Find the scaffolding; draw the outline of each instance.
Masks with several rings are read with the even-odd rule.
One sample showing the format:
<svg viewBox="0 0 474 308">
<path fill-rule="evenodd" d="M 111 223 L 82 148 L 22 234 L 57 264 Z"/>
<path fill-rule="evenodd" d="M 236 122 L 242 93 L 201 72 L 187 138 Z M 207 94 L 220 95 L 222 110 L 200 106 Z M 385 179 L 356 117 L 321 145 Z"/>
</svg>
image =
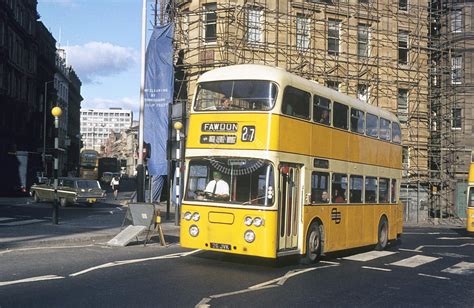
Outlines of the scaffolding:
<svg viewBox="0 0 474 308">
<path fill-rule="evenodd" d="M 410 1 L 404 6 L 403 1 L 301 0 L 290 1 L 250 0 L 181 0 L 176 2 L 170 11 L 175 24 L 175 48 L 179 71 L 177 97 L 187 96 L 190 102 L 198 77 L 203 73 L 214 68 L 233 64 L 256 63 L 280 67 L 303 77 L 337 89 L 342 92 L 388 110 L 398 115 L 402 123 L 404 154 L 404 166 L 401 198 L 405 205 L 405 219 L 412 221 L 429 220 L 436 215 L 436 211 L 454 214 L 453 198 L 449 199 L 448 195 L 440 192 L 447 189 L 452 193 L 454 181 L 458 181 L 461 161 L 457 153 L 468 149 L 459 145 L 457 131 L 447 128 L 444 120 L 456 106 L 466 103 L 459 96 L 459 87 L 450 85 L 445 78 L 452 72 L 449 59 L 452 50 L 459 50 L 458 41 L 454 43 L 447 30 L 434 33 L 433 24 L 439 26 L 449 24 L 451 4 L 442 1 L 416 0 Z"/>
</svg>

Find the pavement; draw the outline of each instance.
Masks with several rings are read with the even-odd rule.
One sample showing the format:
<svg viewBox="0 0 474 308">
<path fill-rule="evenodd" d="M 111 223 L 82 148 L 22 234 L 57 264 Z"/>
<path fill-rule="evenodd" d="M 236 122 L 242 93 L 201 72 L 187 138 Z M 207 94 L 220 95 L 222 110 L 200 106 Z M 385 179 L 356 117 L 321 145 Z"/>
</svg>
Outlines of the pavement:
<svg viewBox="0 0 474 308">
<path fill-rule="evenodd" d="M 50 213 L 51 204 L 33 204 L 31 198 L 27 197 L 21 198 L 0 198 L 0 250 L 36 247 L 69 246 L 91 244 L 104 244 L 117 235 L 124 227 L 124 218 L 127 212 L 128 204 L 133 201 L 134 193 L 124 193 L 116 200 L 107 200 L 107 205 L 100 209 L 86 209 L 77 208 L 69 209 L 88 214 L 70 215 L 69 219 L 61 216 L 61 208 L 59 225 L 53 224 L 50 219 L 33 219 L 34 223 L 26 224 L 21 223 L 14 225 L 3 223 L 5 219 L 1 214 L 7 207 L 24 206 L 25 213 L 42 205 L 44 210 Z M 174 216 L 174 206 L 170 207 L 169 220 L 166 219 L 166 201 L 156 205 L 156 208 L 160 210 L 161 224 L 167 243 L 179 243 L 179 227 L 175 225 Z M 462 219 L 446 219 L 438 220 L 434 219 L 429 221 L 419 222 L 405 222 L 404 227 L 429 227 L 462 228 L 466 226 Z M 159 243 L 159 238 L 157 232 L 152 234 L 150 243 Z M 144 235 L 139 238 L 139 242 L 143 243 Z"/>
<path fill-rule="evenodd" d="M 28 211 L 28 207 L 37 209 L 42 206 L 45 211 L 51 212 L 51 204 L 33 204 L 31 198 L 0 198 L 0 250 L 5 250 L 36 247 L 71 246 L 93 244 L 105 244 L 119 233 L 124 227 L 124 218 L 127 212 L 128 205 L 131 201 L 129 196 L 121 195 L 118 200 L 107 200 L 107 207 L 94 209 L 86 209 L 78 207 L 59 209 L 59 224 L 55 225 L 50 219 L 31 219 L 31 223 L 27 224 L 28 220 L 22 220 L 17 224 L 2 223 L 6 218 L 2 215 L 2 209 L 15 206 L 26 207 L 25 211 Z M 179 226 L 175 226 L 173 205 L 169 213 L 170 219 L 166 221 L 166 201 L 156 205 L 156 208 L 160 210 L 161 224 L 165 238 L 167 244 L 179 242 Z M 79 215 L 71 215 L 68 219 L 64 214 L 64 210 L 88 213 Z M 150 243 L 159 243 L 158 233 L 152 233 Z M 139 243 L 143 243 L 145 234 L 139 238 Z"/>
</svg>

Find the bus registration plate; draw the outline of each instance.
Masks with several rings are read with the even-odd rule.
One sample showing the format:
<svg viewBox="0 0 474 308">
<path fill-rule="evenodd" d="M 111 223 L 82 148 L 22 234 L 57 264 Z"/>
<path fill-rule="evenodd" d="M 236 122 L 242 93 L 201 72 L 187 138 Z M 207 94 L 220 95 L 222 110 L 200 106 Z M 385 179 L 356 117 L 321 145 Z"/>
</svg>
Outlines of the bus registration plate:
<svg viewBox="0 0 474 308">
<path fill-rule="evenodd" d="M 211 241 L 210 246 L 211 248 L 216 249 L 227 250 L 231 250 L 231 245 L 227 244 L 217 243 L 212 243 Z"/>
<path fill-rule="evenodd" d="M 97 201 L 96 200 L 95 198 L 87 198 L 87 202 L 89 203 L 93 203 Z"/>
</svg>

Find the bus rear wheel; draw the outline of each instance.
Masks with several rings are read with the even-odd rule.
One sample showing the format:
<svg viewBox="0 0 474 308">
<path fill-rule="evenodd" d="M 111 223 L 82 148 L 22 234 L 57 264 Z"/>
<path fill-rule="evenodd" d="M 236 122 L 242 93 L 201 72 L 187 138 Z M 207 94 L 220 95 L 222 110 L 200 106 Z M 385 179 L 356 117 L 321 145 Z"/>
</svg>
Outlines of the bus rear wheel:
<svg viewBox="0 0 474 308">
<path fill-rule="evenodd" d="M 384 215 L 380 220 L 378 228 L 378 240 L 375 249 L 379 251 L 383 250 L 386 248 L 388 241 L 388 223 L 387 219 Z"/>
<path fill-rule="evenodd" d="M 315 221 L 310 226 L 306 238 L 306 252 L 302 259 L 302 264 L 310 264 L 314 263 L 319 260 L 321 253 L 321 242 L 322 244 L 321 235 L 321 226 L 319 222 Z"/>
</svg>

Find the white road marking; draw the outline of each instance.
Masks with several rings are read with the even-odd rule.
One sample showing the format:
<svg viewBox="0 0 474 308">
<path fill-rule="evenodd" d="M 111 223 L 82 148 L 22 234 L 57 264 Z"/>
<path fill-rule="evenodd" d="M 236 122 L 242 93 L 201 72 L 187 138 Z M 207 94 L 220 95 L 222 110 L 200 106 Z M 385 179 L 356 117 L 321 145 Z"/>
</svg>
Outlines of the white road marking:
<svg viewBox="0 0 474 308">
<path fill-rule="evenodd" d="M 474 238 L 470 237 L 441 237 L 436 239 L 441 240 L 464 240 L 468 239 L 466 240 L 474 239 Z"/>
<path fill-rule="evenodd" d="M 3 221 L 8 221 L 13 219 L 15 218 L 9 217 L 0 217 L 0 222 Z"/>
<path fill-rule="evenodd" d="M 388 264 L 391 265 L 405 267 L 414 268 L 437 260 L 441 258 L 426 256 L 421 255 L 417 255 L 409 258 L 408 258 L 395 262 Z"/>
<path fill-rule="evenodd" d="M 1 223 L 0 226 L 17 226 L 29 224 L 40 222 L 44 222 L 46 220 L 35 219 L 31 219 L 29 220 L 22 220 L 5 223 Z"/>
<path fill-rule="evenodd" d="M 441 233 L 439 232 L 403 232 L 403 234 L 412 235 L 440 235 Z M 456 234 L 454 233 L 442 233 L 444 234 Z"/>
<path fill-rule="evenodd" d="M 66 278 L 62 276 L 50 275 L 45 275 L 47 276 L 42 276 L 34 277 L 23 279 L 12 281 L 8 281 L 0 282 L 0 286 L 4 286 L 16 284 L 32 282 L 42 281 L 51 280 L 62 279 Z"/>
<path fill-rule="evenodd" d="M 414 252 L 419 253 L 420 251 L 412 249 L 408 249 L 400 248 L 397 250 L 401 251 Z"/>
<path fill-rule="evenodd" d="M 430 275 L 426 274 L 418 273 L 419 276 L 421 276 L 433 278 L 445 280 L 450 280 L 450 278 L 446 277 L 438 276 Z"/>
<path fill-rule="evenodd" d="M 89 245 L 85 245 L 65 246 L 57 246 L 47 247 L 49 246 L 43 247 L 24 248 L 14 249 L 10 249 L 2 251 L 0 251 L 0 255 L 8 253 L 20 252 L 25 251 L 39 250 L 54 249 L 60 249 L 79 248 L 90 247 L 94 246 L 96 247 L 100 247 L 105 248 L 101 246 L 91 245 L 93 244 Z M 107 248 L 109 247 L 104 247 Z"/>
<path fill-rule="evenodd" d="M 420 250 L 426 247 L 437 248 L 458 248 L 468 246 L 474 246 L 474 243 L 464 243 L 466 244 L 456 245 L 423 245 L 416 248 L 415 247 L 415 251 L 420 252 L 422 251 Z"/>
<path fill-rule="evenodd" d="M 397 252 L 385 251 L 371 251 L 367 252 L 345 257 L 343 259 L 347 260 L 365 262 L 372 260 L 390 255 L 394 254 Z"/>
<path fill-rule="evenodd" d="M 302 274 L 312 271 L 332 267 L 339 266 L 339 263 L 333 262 L 323 262 L 326 263 L 330 263 L 327 265 L 321 266 L 303 269 L 298 269 L 287 272 L 284 276 L 279 277 L 266 282 L 261 283 L 241 290 L 213 295 L 204 298 L 194 307 L 199 308 L 203 308 L 210 307 L 209 303 L 212 299 L 216 298 L 220 298 L 228 296 L 240 294 L 265 289 L 277 287 L 282 286 L 288 279 L 296 276 Z"/>
<path fill-rule="evenodd" d="M 372 267 L 366 266 L 362 266 L 362 268 L 367 269 L 369 269 L 381 271 L 391 272 L 393 270 L 389 269 L 382 268 Z"/>
<path fill-rule="evenodd" d="M 474 263 L 466 262 L 461 262 L 457 264 L 446 269 L 442 270 L 442 272 L 451 273 L 453 274 L 466 275 L 474 274 Z"/>
<path fill-rule="evenodd" d="M 164 259 L 170 259 L 184 257 L 200 251 L 201 250 L 194 250 L 194 251 L 183 253 L 178 253 L 161 256 L 155 257 L 145 258 L 139 259 L 135 259 L 119 261 L 115 261 L 100 265 L 83 270 L 69 275 L 71 277 L 73 277 L 81 275 L 97 270 L 107 268 L 124 265 L 137 263 L 150 261 Z"/>
</svg>

